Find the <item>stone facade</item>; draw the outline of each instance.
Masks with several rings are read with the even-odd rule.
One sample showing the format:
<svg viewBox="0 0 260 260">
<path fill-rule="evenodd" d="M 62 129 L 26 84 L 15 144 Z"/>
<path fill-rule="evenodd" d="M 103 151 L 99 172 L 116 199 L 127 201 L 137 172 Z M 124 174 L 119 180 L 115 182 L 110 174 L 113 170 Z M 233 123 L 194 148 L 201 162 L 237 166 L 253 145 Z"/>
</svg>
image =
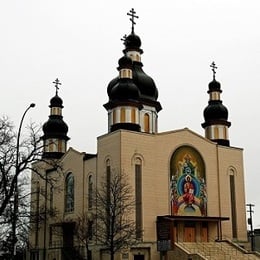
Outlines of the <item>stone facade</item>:
<svg viewBox="0 0 260 260">
<path fill-rule="evenodd" d="M 160 255 L 157 251 L 157 241 L 156 226 L 157 216 L 171 216 L 171 194 L 170 189 L 171 159 L 175 151 L 182 146 L 191 147 L 200 154 L 205 165 L 205 175 L 207 195 L 207 213 L 205 218 L 209 218 L 206 225 L 207 229 L 206 240 L 211 241 L 219 238 L 240 241 L 247 241 L 246 223 L 243 160 L 243 150 L 239 148 L 221 146 L 185 128 L 185 129 L 156 134 L 152 134 L 120 130 L 98 137 L 97 148 L 97 154 L 93 156 L 88 156 L 84 153 L 79 153 L 71 147 L 59 161 L 63 168 L 58 171 L 51 169 L 47 171 L 41 166 L 49 179 L 56 179 L 54 184 L 55 188 L 51 192 L 49 183 L 47 183 L 47 197 L 45 193 L 46 182 L 34 175 L 32 179 L 32 189 L 36 192 L 32 198 L 33 212 L 38 203 L 39 209 L 47 208 L 47 212 L 51 212 L 53 206 L 57 213 L 47 214 L 46 220 L 42 219 L 37 231 L 32 232 L 30 238 L 31 248 L 40 249 L 42 256 L 45 248 L 46 259 L 62 259 L 61 249 L 64 245 L 64 224 L 69 223 L 74 223 L 79 215 L 84 213 L 90 216 L 93 209 L 89 209 L 88 198 L 89 177 L 93 176 L 93 182 L 95 187 L 106 173 L 106 160 L 110 161 L 111 171 L 124 171 L 129 177 L 130 185 L 135 189 L 135 160 L 140 159 L 142 168 L 142 225 L 143 231 L 141 240 L 136 247 L 130 248 L 119 254 L 117 259 L 136 259 L 134 255 L 144 255 L 144 259 L 160 259 Z M 65 187 L 66 177 L 71 172 L 74 177 L 74 207 L 70 212 L 66 212 L 65 201 Z M 185 241 L 187 234 L 185 227 L 187 223 L 192 223 L 192 219 L 179 221 L 175 239 L 179 241 Z M 193 223 L 195 228 L 194 241 L 201 241 L 201 220 Z M 101 253 L 93 240 L 89 246 L 92 252 L 92 259 L 99 259 Z M 217 224 L 210 218 L 225 217 L 230 219 L 221 223 L 221 235 L 217 231 Z M 230 175 L 234 176 L 234 197 L 232 202 L 231 196 Z M 74 246 L 80 246 L 75 236 L 71 238 Z M 236 210 L 232 219 L 232 206 Z M 37 194 L 36 186 L 40 188 L 40 195 Z M 235 218 L 236 226 L 231 225 Z M 103 253 L 101 259 L 107 259 Z M 39 195 L 40 203 L 36 202 Z"/>
</svg>

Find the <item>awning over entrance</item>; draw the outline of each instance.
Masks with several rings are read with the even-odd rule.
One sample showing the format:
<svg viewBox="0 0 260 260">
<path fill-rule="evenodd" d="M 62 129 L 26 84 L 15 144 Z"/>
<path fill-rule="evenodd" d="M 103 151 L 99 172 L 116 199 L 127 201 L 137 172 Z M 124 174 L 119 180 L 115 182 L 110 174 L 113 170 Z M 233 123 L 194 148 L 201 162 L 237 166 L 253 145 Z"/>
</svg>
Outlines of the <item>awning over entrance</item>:
<svg viewBox="0 0 260 260">
<path fill-rule="evenodd" d="M 229 217 L 212 217 L 206 216 L 208 217 L 196 216 L 177 216 L 169 215 L 165 215 L 163 216 L 157 216 L 157 221 L 165 220 L 178 221 L 186 221 L 203 222 L 214 222 L 225 221 L 229 220 Z"/>
<path fill-rule="evenodd" d="M 171 244 L 173 244 L 174 238 L 173 232 L 172 230 L 175 224 L 182 223 L 187 223 L 188 225 L 191 223 L 216 223 L 217 231 L 217 239 L 215 240 L 222 240 L 222 229 L 221 222 L 229 220 L 229 217 L 214 217 L 206 216 L 208 217 L 202 216 L 181 216 L 165 215 L 163 216 L 157 216 L 157 237 L 158 241 L 162 240 L 163 241 L 167 240 L 167 241 L 171 240 Z"/>
</svg>

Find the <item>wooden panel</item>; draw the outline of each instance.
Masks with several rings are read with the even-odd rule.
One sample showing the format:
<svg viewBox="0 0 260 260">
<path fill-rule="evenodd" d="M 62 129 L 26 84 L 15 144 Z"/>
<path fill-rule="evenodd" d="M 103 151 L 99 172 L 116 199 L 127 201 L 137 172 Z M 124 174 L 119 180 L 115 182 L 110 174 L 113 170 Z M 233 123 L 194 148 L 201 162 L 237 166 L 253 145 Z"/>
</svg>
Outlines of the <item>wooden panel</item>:
<svg viewBox="0 0 260 260">
<path fill-rule="evenodd" d="M 184 242 L 195 242 L 195 227 L 184 227 Z"/>
<path fill-rule="evenodd" d="M 202 227 L 201 232 L 201 242 L 208 242 L 208 228 L 206 227 Z"/>
</svg>

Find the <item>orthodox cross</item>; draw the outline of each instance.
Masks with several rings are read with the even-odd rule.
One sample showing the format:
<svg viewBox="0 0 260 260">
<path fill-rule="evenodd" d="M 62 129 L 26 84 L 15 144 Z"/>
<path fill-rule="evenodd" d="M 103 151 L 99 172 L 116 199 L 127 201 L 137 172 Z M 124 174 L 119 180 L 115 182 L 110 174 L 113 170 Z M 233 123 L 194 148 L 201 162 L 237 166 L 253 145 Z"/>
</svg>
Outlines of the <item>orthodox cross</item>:
<svg viewBox="0 0 260 260">
<path fill-rule="evenodd" d="M 126 33 L 120 40 L 124 42 L 125 43 L 127 37 Z"/>
<path fill-rule="evenodd" d="M 56 95 L 58 95 L 59 85 L 61 85 L 61 84 L 58 78 L 53 82 L 55 85 L 56 91 Z"/>
<path fill-rule="evenodd" d="M 213 74 L 213 79 L 215 79 L 215 76 L 217 67 L 214 61 L 213 61 L 211 65 L 209 66 L 212 68 Z"/>
<path fill-rule="evenodd" d="M 126 14 L 130 16 L 131 16 L 130 20 L 132 23 L 132 35 L 134 32 L 134 25 L 136 24 L 134 20 L 134 18 L 138 18 L 137 19 L 139 18 L 136 14 L 135 10 L 133 8 Z"/>
</svg>

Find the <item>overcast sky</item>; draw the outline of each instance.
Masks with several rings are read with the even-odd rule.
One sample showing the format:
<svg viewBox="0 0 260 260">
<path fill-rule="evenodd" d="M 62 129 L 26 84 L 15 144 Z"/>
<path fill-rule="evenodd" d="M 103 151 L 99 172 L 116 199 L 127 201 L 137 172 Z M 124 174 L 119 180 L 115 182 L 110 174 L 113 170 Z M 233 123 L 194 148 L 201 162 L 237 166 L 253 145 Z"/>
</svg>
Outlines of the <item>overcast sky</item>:
<svg viewBox="0 0 260 260">
<path fill-rule="evenodd" d="M 254 227 L 260 229 L 260 171 L 257 159 L 260 154 L 259 141 L 260 125 L 259 121 L 260 99 L 260 0 L 170 0 L 156 1 L 76 0 L 72 1 L 62 0 L 10 0 L 0 2 L 0 83 L 1 91 L 0 114 L 9 116 L 17 126 L 26 107 L 33 101 L 37 106 L 27 114 L 25 124 L 31 121 L 42 124 L 49 118 L 49 100 L 56 93 L 52 82 L 58 77 L 62 84 L 59 93 L 64 102 L 63 116 L 69 127 L 69 145 L 80 151 L 96 154 L 96 137 L 107 132 L 107 113 L 103 106 L 108 100 L 106 89 L 110 80 L 118 75 L 118 60 L 122 55 L 123 44 L 120 40 L 124 34 L 129 34 L 131 29 L 129 18 L 126 14 L 133 6 L 139 17 L 135 29 L 142 41 L 144 71 L 154 79 L 159 91 L 159 100 L 163 108 L 159 115 L 159 132 L 187 127 L 204 137 L 204 130 L 200 124 L 204 122 L 203 110 L 208 104 L 208 84 L 212 79 L 212 72 L 209 66 L 214 60 L 218 67 L 216 79 L 221 82 L 223 92 L 221 96 L 224 104 L 229 109 L 229 120 L 232 124 L 229 131 L 231 146 L 244 148 L 244 158 L 246 197 L 246 202 L 255 204 Z"/>
</svg>

